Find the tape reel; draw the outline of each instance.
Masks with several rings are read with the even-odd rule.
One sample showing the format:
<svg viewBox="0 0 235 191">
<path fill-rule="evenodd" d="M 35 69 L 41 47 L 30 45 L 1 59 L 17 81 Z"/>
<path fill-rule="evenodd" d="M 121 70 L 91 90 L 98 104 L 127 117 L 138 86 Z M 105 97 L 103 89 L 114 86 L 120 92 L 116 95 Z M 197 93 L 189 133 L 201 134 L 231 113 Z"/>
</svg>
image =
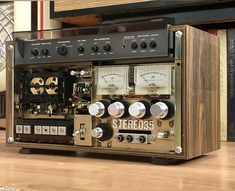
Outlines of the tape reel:
<svg viewBox="0 0 235 191">
<path fill-rule="evenodd" d="M 43 94 L 44 90 L 44 80 L 40 77 L 37 77 L 33 78 L 30 82 L 30 90 L 33 95 L 39 95 Z"/>
<path fill-rule="evenodd" d="M 45 83 L 45 89 L 48 95 L 53 95 L 58 94 L 58 77 L 51 77 L 47 78 L 47 79 Z"/>
<path fill-rule="evenodd" d="M 33 95 L 41 95 L 45 92 L 49 95 L 53 95 L 58 94 L 58 77 L 57 77 L 51 76 L 53 77 L 48 77 L 44 82 L 44 79 L 40 77 L 34 77 L 30 82 L 30 90 Z"/>
</svg>

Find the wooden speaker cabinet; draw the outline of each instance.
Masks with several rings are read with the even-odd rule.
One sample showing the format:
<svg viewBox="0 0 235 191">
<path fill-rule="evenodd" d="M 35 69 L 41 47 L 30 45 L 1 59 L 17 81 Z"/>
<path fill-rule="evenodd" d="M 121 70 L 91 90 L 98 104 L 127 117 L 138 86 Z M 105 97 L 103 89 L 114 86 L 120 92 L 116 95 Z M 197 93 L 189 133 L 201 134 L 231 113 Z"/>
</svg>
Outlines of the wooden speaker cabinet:
<svg viewBox="0 0 235 191">
<path fill-rule="evenodd" d="M 220 149 L 220 113 L 219 90 L 219 40 L 217 36 L 202 31 L 187 25 L 172 26 L 161 19 L 155 19 L 148 22 L 144 21 L 100 26 L 62 31 L 48 31 L 42 32 L 45 39 L 37 39 L 37 34 L 20 33 L 14 42 L 8 42 L 7 77 L 7 145 L 30 149 L 44 149 L 78 151 L 139 156 L 145 156 L 157 158 L 186 160 Z"/>
</svg>

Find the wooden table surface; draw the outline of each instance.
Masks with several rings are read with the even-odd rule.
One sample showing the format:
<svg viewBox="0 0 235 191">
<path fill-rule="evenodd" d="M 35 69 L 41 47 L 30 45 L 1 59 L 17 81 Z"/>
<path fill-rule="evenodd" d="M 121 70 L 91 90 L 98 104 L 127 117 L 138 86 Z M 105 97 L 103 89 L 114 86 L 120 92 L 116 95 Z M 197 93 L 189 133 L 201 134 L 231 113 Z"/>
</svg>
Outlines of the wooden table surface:
<svg viewBox="0 0 235 191">
<path fill-rule="evenodd" d="M 75 190 L 84 191 L 109 191 L 113 190 L 118 191 L 156 191 L 160 190 L 173 191 L 179 190 L 192 191 L 203 191 L 201 190 L 211 191 L 228 190 L 235 191 L 235 143 L 222 143 L 222 150 L 214 152 L 202 157 L 186 162 L 182 164 L 166 166 L 151 164 L 147 159 L 129 158 L 130 157 L 120 158 L 119 156 L 113 157 L 101 155 L 79 156 L 75 157 L 55 154 L 33 154 L 27 155 L 19 154 L 17 148 L 6 148 L 4 144 L 4 131 L 0 131 L 0 191 L 6 190 L 14 191 L 43 190 L 54 191 L 52 190 L 71 191 Z"/>
</svg>

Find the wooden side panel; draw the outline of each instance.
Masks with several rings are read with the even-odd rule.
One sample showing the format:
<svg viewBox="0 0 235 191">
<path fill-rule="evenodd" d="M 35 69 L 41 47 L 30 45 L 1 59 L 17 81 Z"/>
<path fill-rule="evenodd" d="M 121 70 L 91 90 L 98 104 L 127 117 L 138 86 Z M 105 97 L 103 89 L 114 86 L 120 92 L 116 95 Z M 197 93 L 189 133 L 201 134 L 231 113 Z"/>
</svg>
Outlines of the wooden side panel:
<svg viewBox="0 0 235 191">
<path fill-rule="evenodd" d="M 183 89 L 183 98 L 185 101 L 185 105 L 183 105 L 184 110 L 182 120 L 186 130 L 186 145 L 187 149 L 186 154 L 187 158 L 192 158 L 220 148 L 220 105 L 219 78 L 220 74 L 219 69 L 219 38 L 216 36 L 199 30 L 189 26 L 186 26 L 186 40 L 185 65 L 183 74 L 185 78 Z"/>
<path fill-rule="evenodd" d="M 227 141 L 227 30 L 223 29 L 225 30 L 218 30 L 218 35 L 220 39 L 220 109 L 221 113 L 220 117 L 221 131 L 221 141 Z"/>
<path fill-rule="evenodd" d="M 82 1 L 74 0 L 66 1 L 68 0 L 56 0 L 54 6 L 55 4 L 54 9 L 56 12 L 61 11 L 66 11 L 84 9 L 93 8 L 110 6 L 127 4 L 131 3 L 135 3 L 151 1 L 149 0 L 105 0 L 107 1 L 91 0 L 86 2 Z"/>
</svg>

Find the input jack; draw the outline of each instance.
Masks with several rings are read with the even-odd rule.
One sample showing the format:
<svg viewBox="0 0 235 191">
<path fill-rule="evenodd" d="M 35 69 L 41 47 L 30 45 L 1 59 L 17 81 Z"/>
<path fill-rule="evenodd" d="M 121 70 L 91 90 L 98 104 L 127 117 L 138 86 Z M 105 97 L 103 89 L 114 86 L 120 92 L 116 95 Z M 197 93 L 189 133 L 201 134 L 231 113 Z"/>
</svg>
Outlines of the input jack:
<svg viewBox="0 0 235 191">
<path fill-rule="evenodd" d="M 119 143 L 120 142 L 124 141 L 124 136 L 122 135 L 118 135 L 116 139 Z"/>
<path fill-rule="evenodd" d="M 145 136 L 139 136 L 138 138 L 138 142 L 141 143 L 145 143 L 146 141 L 146 140 Z"/>
<path fill-rule="evenodd" d="M 126 141 L 129 143 L 133 141 L 133 137 L 131 135 L 127 135 L 126 137 Z"/>
</svg>

